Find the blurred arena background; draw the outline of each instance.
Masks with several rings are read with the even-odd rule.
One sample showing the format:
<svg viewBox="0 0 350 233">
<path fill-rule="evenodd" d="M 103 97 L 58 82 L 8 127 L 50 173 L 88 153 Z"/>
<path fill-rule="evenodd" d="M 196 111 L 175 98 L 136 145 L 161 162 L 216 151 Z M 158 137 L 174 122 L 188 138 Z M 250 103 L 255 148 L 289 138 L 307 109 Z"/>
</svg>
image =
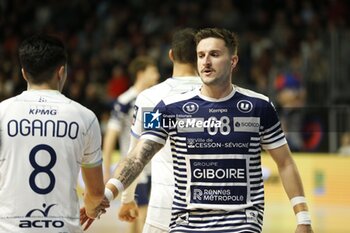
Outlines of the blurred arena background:
<svg viewBox="0 0 350 233">
<path fill-rule="evenodd" d="M 19 93 L 27 87 L 21 76 L 17 55 L 17 47 L 23 38 L 34 33 L 44 32 L 56 35 L 64 40 L 69 50 L 69 69 L 68 80 L 64 92 L 67 96 L 83 104 L 93 110 L 99 118 L 103 132 L 113 101 L 130 86 L 126 68 L 131 59 L 138 55 L 146 54 L 156 58 L 163 80 L 171 75 L 172 65 L 168 57 L 169 42 L 172 34 L 178 27 L 224 27 L 237 32 L 240 41 L 239 66 L 234 76 L 233 83 L 264 93 L 274 100 L 303 179 L 306 194 L 310 204 L 314 230 L 319 233 L 350 233 L 350 225 L 346 223 L 350 217 L 350 83 L 349 79 L 350 73 L 350 2 L 345 0 L 272 0 L 268 1 L 256 0 L 184 0 L 172 1 L 150 0 L 146 1 L 138 0 L 103 0 L 95 1 L 73 0 L 48 1 L 20 0 L 0 0 L 0 101 Z M 274 165 L 268 156 L 263 156 L 263 163 L 266 176 L 266 207 L 264 233 L 294 232 L 295 220 L 287 198 L 283 191 Z M 125 232 L 125 225 L 115 218 L 120 201 L 116 201 L 107 214 L 94 224 L 88 232 L 119 233 Z"/>
</svg>

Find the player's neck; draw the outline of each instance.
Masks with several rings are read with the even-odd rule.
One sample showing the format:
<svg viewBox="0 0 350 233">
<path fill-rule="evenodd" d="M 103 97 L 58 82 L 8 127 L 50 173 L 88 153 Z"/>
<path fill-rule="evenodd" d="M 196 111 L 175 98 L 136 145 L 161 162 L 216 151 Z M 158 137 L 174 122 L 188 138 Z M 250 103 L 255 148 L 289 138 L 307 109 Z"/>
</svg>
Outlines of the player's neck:
<svg viewBox="0 0 350 233">
<path fill-rule="evenodd" d="M 138 93 L 139 93 L 146 89 L 150 87 L 149 85 L 145 85 L 142 81 L 138 82 L 135 82 L 133 86 L 134 90 Z"/>
<path fill-rule="evenodd" d="M 201 94 L 208 97 L 215 99 L 219 99 L 223 98 L 227 96 L 231 93 L 233 89 L 233 85 L 232 84 L 230 85 L 202 85 L 201 90 Z"/>
<path fill-rule="evenodd" d="M 188 64 L 174 63 L 172 76 L 175 77 L 195 76 L 199 76 L 198 75 L 195 68 L 192 65 Z"/>
<path fill-rule="evenodd" d="M 54 88 L 53 87 L 46 83 L 42 84 L 29 84 L 28 82 L 27 89 L 28 90 L 59 90 Z"/>
</svg>

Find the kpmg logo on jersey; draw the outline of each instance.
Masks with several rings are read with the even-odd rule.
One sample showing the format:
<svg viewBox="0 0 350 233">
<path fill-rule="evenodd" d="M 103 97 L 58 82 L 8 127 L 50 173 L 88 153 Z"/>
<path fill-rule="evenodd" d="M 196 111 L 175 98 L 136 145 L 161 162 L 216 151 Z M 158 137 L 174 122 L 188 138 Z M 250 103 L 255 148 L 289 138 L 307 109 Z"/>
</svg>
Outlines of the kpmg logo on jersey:
<svg viewBox="0 0 350 233">
<path fill-rule="evenodd" d="M 20 228 L 61 228 L 65 225 L 63 221 L 59 220 L 54 220 L 50 219 L 49 213 L 50 211 L 56 204 L 46 205 L 45 203 L 42 205 L 43 209 L 33 209 L 28 212 L 25 216 L 25 218 L 30 218 L 25 220 L 20 220 L 19 225 Z"/>
<path fill-rule="evenodd" d="M 252 102 L 251 102 L 247 100 L 242 100 L 238 102 L 237 105 L 238 110 L 242 112 L 243 113 L 248 113 L 253 109 L 253 105 Z"/>
<path fill-rule="evenodd" d="M 30 106 L 29 110 L 29 114 L 32 115 L 57 115 L 58 109 L 58 108 L 52 106 L 44 105 L 32 105 L 34 106 Z"/>
</svg>

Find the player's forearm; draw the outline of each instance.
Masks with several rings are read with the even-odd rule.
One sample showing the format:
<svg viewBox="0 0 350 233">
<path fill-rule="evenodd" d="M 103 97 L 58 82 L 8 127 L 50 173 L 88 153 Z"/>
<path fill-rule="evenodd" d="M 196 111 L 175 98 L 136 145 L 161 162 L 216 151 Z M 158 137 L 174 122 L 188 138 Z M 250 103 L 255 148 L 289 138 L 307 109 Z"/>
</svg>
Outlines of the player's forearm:
<svg viewBox="0 0 350 233">
<path fill-rule="evenodd" d="M 98 206 L 101 202 L 104 197 L 104 191 L 102 188 L 102 191 L 97 193 L 85 193 L 84 196 L 84 202 L 85 206 L 87 206 L 91 208 L 94 208 Z"/>
<path fill-rule="evenodd" d="M 102 201 L 104 197 L 104 193 L 103 191 L 97 195 L 95 192 L 92 196 L 90 193 L 85 193 L 84 196 L 83 200 L 86 213 L 90 218 L 94 218 L 97 216 L 98 212 L 98 208 Z"/>
<path fill-rule="evenodd" d="M 282 182 L 285 190 L 290 200 L 295 214 L 297 218 L 297 222 L 298 226 L 303 225 L 308 225 L 311 231 L 311 218 L 309 213 L 306 199 L 304 193 L 302 182 L 297 167 L 294 162 L 294 161 L 291 157 L 285 161 L 286 162 L 279 166 L 279 171 Z"/>
<path fill-rule="evenodd" d="M 108 182 L 106 185 L 107 188 L 113 192 L 113 198 L 117 196 L 120 191 L 117 186 L 122 186 L 122 188 L 127 188 L 139 175 L 142 171 L 145 166 L 160 149 L 163 145 L 150 140 L 141 140 L 134 149 L 130 152 L 128 156 L 122 159 L 119 163 L 114 173 L 114 177 L 119 184 L 115 184 Z"/>
<path fill-rule="evenodd" d="M 273 158 L 277 165 L 284 189 L 288 196 L 290 200 L 295 214 L 297 218 L 298 225 L 311 225 L 311 220 L 310 215 L 308 211 L 308 208 L 304 193 L 302 182 L 296 165 L 294 161 L 290 151 L 288 145 L 284 145 L 274 149 L 269 150 L 269 152 Z"/>
<path fill-rule="evenodd" d="M 102 171 L 102 167 L 100 164 L 99 166 L 88 168 L 90 167 L 82 167 L 82 172 L 85 185 L 84 196 L 84 204 L 87 210 L 91 211 L 98 206 L 104 197 L 104 185 Z"/>
<path fill-rule="evenodd" d="M 124 204 L 129 203 L 135 200 L 135 192 L 139 179 L 140 178 L 137 178 L 122 192 L 121 201 Z"/>
<path fill-rule="evenodd" d="M 108 129 L 105 135 L 103 145 L 103 163 L 105 172 L 107 171 L 109 175 L 110 166 L 111 166 L 112 155 L 115 147 L 116 141 L 118 137 L 118 132 L 114 130 Z"/>
<path fill-rule="evenodd" d="M 297 168 L 293 160 L 288 160 L 283 166 L 279 166 L 279 171 L 283 186 L 289 198 L 290 199 L 296 196 L 304 196 L 304 192 L 302 182 Z"/>
</svg>

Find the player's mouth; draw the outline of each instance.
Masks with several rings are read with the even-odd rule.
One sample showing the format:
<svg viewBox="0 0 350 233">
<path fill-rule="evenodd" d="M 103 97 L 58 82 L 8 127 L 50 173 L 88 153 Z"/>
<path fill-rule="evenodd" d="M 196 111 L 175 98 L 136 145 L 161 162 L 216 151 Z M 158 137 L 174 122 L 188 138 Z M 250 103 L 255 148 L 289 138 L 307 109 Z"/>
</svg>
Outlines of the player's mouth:
<svg viewBox="0 0 350 233">
<path fill-rule="evenodd" d="M 210 76 L 213 72 L 214 74 L 214 70 L 209 68 L 206 68 L 202 70 L 202 73 L 206 76 Z"/>
</svg>

